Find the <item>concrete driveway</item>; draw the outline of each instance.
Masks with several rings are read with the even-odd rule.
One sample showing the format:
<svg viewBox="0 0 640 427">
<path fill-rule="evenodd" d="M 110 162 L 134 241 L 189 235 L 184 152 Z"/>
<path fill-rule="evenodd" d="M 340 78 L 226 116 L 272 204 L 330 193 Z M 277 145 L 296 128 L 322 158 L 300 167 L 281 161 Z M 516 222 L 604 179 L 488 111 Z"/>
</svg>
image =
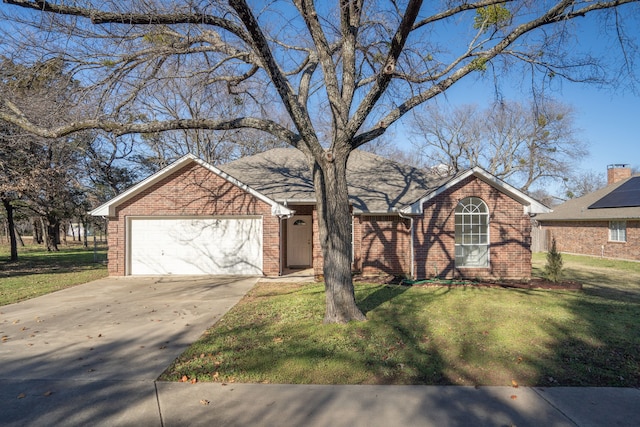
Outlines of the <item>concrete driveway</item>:
<svg viewBox="0 0 640 427">
<path fill-rule="evenodd" d="M 172 361 L 235 304 L 257 282 L 258 278 L 218 277 L 135 277 L 103 279 L 12 305 L 0 307 L 0 411 L 3 415 L 3 423 L 13 419 L 17 424 L 81 424 L 99 419 L 117 424 L 123 398 L 130 406 L 140 405 L 139 412 L 158 411 L 153 382 Z M 79 415 L 69 403 L 76 397 L 84 408 L 92 406 L 96 409 Z M 151 387 L 139 387 L 140 382 L 147 382 Z"/>
</svg>

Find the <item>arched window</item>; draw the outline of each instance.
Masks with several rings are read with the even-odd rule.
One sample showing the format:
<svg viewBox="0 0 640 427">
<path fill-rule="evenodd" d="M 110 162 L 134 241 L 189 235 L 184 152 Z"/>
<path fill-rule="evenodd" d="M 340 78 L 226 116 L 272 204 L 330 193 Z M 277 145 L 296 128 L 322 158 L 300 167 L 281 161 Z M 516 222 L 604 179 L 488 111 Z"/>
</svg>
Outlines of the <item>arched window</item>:
<svg viewBox="0 0 640 427">
<path fill-rule="evenodd" d="M 489 213 L 488 208 L 484 201 L 476 197 L 467 197 L 459 202 L 455 210 L 455 261 L 456 267 L 487 267 L 489 264 Z"/>
</svg>

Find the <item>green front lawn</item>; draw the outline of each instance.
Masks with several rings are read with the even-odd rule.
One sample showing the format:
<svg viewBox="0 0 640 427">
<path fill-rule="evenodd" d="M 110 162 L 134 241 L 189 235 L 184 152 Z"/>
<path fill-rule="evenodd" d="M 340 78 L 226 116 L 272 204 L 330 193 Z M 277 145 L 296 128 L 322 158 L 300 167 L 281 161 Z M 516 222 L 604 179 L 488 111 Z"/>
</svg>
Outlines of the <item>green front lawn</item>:
<svg viewBox="0 0 640 427">
<path fill-rule="evenodd" d="M 60 252 L 48 252 L 42 245 L 29 245 L 19 248 L 19 258 L 17 262 L 10 262 L 10 253 L 8 245 L 0 245 L 0 306 L 17 302 L 108 276 L 107 270 L 103 262 L 106 258 L 106 250 L 102 247 L 97 253 L 97 262 L 94 262 L 94 253 L 92 249 L 86 249 L 78 244 L 66 246 L 60 245 Z"/>
<path fill-rule="evenodd" d="M 436 384 L 562 386 L 640 386 L 640 264 L 595 260 L 590 258 L 565 256 L 566 278 L 584 283 L 584 291 L 530 290 L 477 287 L 409 287 L 372 284 L 356 284 L 358 304 L 366 313 L 368 321 L 343 325 L 323 325 L 324 291 L 322 284 L 258 284 L 249 294 L 170 366 L 162 376 L 162 380 L 194 379 L 198 381 L 339 384 Z M 544 255 L 535 255 L 536 273 L 544 266 Z"/>
</svg>

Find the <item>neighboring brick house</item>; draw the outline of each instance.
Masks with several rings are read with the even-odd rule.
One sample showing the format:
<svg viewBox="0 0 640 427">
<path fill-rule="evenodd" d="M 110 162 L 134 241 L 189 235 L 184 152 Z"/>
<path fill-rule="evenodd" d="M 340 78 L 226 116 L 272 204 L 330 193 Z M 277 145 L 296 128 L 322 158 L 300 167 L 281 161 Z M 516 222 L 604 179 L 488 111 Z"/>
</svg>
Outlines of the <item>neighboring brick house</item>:
<svg viewBox="0 0 640 427">
<path fill-rule="evenodd" d="M 318 235 L 316 201 L 310 171 L 304 155 L 296 149 L 276 149 L 247 157 L 217 168 L 189 154 L 94 210 L 92 215 L 109 217 L 109 271 L 111 275 L 212 274 L 243 274 L 279 276 L 294 268 L 313 268 L 315 275 L 322 275 L 323 262 Z M 364 275 L 392 274 L 416 278 L 443 277 L 526 279 L 531 275 L 530 218 L 549 209 L 478 167 L 444 178 L 361 151 L 354 151 L 349 158 L 347 179 L 353 220 L 353 270 Z"/>
<path fill-rule="evenodd" d="M 554 237 L 559 251 L 568 253 L 640 261 L 640 176 L 631 176 L 631 170 L 625 165 L 609 165 L 608 170 L 608 183 L 606 187 L 578 198 L 573 199 L 553 208 L 553 212 L 540 215 L 535 218 L 548 247 Z"/>
</svg>

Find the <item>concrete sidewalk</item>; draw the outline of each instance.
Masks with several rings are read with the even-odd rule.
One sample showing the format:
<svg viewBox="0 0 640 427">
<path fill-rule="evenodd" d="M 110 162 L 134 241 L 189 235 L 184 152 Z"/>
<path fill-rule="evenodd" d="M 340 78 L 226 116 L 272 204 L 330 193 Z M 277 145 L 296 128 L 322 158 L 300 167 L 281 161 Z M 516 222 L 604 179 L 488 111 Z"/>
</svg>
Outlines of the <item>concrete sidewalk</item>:
<svg viewBox="0 0 640 427">
<path fill-rule="evenodd" d="M 450 426 L 637 426 L 640 421 L 640 390 L 605 388 L 554 388 L 550 389 L 498 387 L 419 386 L 362 386 L 272 385 L 228 384 L 230 385 L 157 383 L 159 405 L 164 426 L 255 426 Z"/>
<path fill-rule="evenodd" d="M 346 426 L 625 426 L 637 426 L 640 421 L 640 390 L 627 388 L 540 388 L 429 386 L 367 386 L 275 385 L 253 384 L 170 383 L 149 381 L 15 380 L 0 380 L 0 423 L 4 426 L 165 426 Z"/>
</svg>

